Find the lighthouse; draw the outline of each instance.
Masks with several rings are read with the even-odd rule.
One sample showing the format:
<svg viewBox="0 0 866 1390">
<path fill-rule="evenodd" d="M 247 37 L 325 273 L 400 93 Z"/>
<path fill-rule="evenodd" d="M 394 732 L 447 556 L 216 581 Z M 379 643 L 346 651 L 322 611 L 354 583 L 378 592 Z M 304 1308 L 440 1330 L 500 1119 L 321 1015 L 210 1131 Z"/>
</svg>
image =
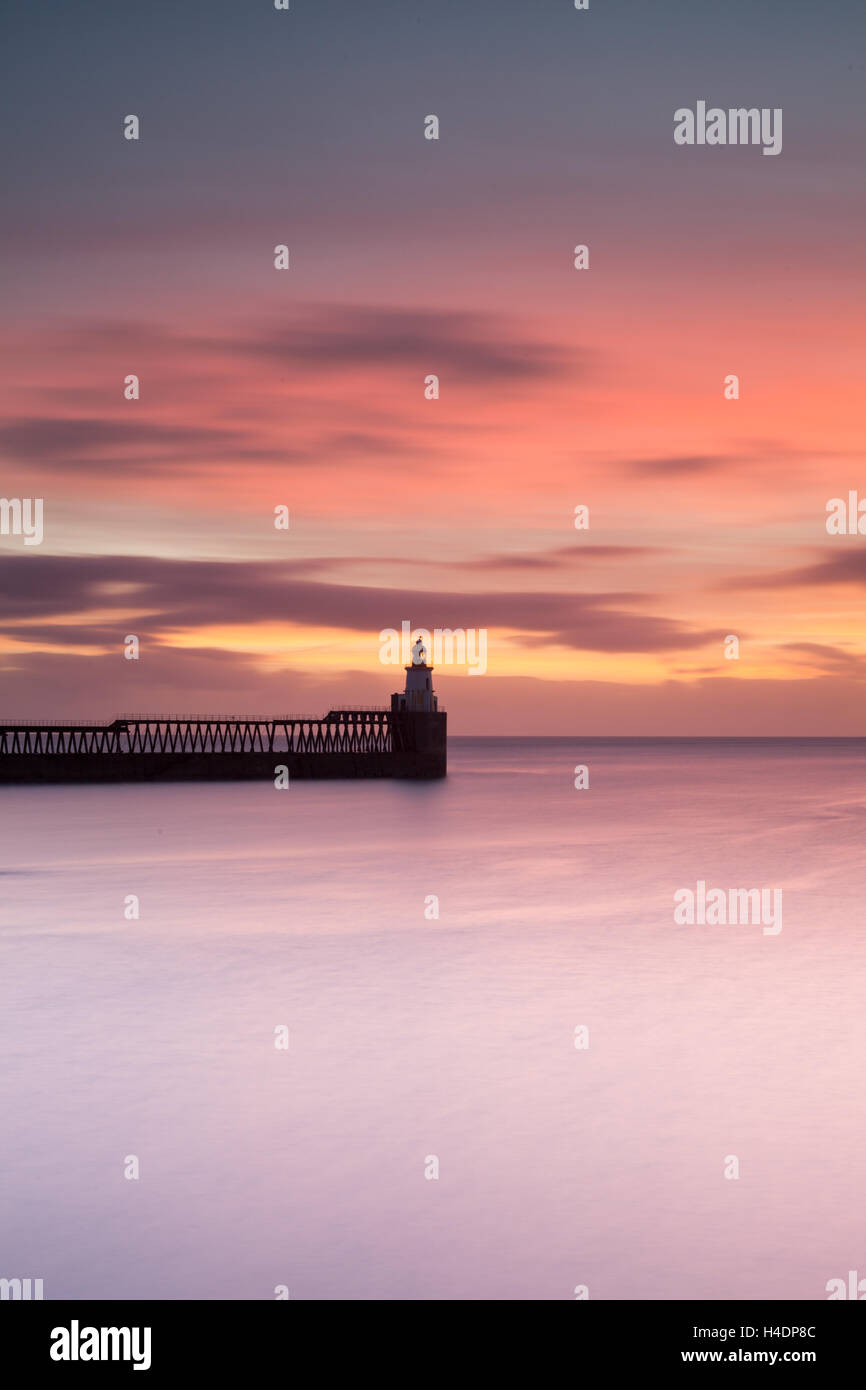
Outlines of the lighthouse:
<svg viewBox="0 0 866 1390">
<path fill-rule="evenodd" d="M 391 695 L 391 736 L 393 749 L 402 753 L 414 769 L 412 775 L 420 777 L 440 777 L 446 775 L 447 753 L 446 713 L 440 710 L 432 679 L 433 667 L 428 664 L 426 650 L 420 637 L 412 648 L 411 664 L 405 667 L 406 674 L 405 689 Z"/>
<path fill-rule="evenodd" d="M 433 667 L 427 664 L 426 653 L 422 640 L 418 638 L 412 649 L 412 664 L 406 667 L 406 679 L 404 692 L 392 696 L 392 708 L 399 711 L 426 713 L 436 713 L 438 709 L 438 701 L 433 689 L 432 677 Z"/>
<path fill-rule="evenodd" d="M 261 778 L 266 782 L 287 772 L 293 778 L 385 777 L 433 780 L 447 775 L 447 716 L 433 691 L 432 675 L 423 641 L 414 647 L 403 692 L 393 693 L 389 706 L 342 706 L 314 719 L 280 716 L 264 719 L 210 719 L 122 716 L 108 724 L 6 722 L 0 716 L 0 784 L 180 781 L 232 781 Z"/>
</svg>

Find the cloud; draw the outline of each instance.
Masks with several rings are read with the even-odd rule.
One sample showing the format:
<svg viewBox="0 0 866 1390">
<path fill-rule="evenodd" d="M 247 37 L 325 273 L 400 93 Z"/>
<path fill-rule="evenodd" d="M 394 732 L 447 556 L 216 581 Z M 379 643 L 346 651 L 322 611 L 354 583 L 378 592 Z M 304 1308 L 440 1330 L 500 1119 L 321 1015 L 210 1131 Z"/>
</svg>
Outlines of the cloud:
<svg viewBox="0 0 866 1390">
<path fill-rule="evenodd" d="M 355 368 L 398 367 L 405 372 L 450 373 L 471 381 L 536 379 L 558 375 L 577 363 L 585 371 L 587 360 L 548 342 L 536 342 L 516 334 L 501 315 L 419 309 L 318 306 L 304 310 L 293 323 L 258 333 L 255 337 L 234 339 L 224 345 L 234 353 L 243 352 L 317 374 Z M 201 345 L 214 347 L 212 339 Z"/>
<path fill-rule="evenodd" d="M 808 659 L 808 664 L 824 670 L 833 671 L 843 669 L 853 674 L 859 669 L 866 669 L 866 656 L 859 653 L 853 653 L 839 647 L 825 644 L 808 642 L 780 643 L 777 650 L 801 655 Z"/>
<path fill-rule="evenodd" d="M 134 342 L 138 351 L 202 370 L 202 359 L 223 359 L 237 373 L 239 356 L 266 360 L 318 375 L 348 369 L 393 367 L 425 374 L 444 370 L 471 380 L 510 380 L 542 378 L 575 371 L 588 372 L 591 354 L 547 340 L 538 340 L 518 329 L 517 321 L 501 313 L 422 308 L 304 303 L 294 306 L 291 317 L 266 314 L 258 324 L 223 326 L 207 334 L 183 333 L 159 322 L 96 320 L 57 325 L 48 341 L 55 350 L 115 358 L 119 344 Z M 44 351 L 45 331 L 39 339 Z"/>
<path fill-rule="evenodd" d="M 839 675 L 798 680 L 738 679 L 730 674 L 703 680 L 668 680 L 654 684 L 487 676 L 479 678 L 446 677 L 436 683 L 449 712 L 449 737 L 537 731 L 579 739 L 616 736 L 743 737 L 866 736 L 866 711 L 862 682 Z M 395 682 L 393 668 L 333 673 L 320 677 L 293 671 L 266 672 L 252 659 L 217 650 L 155 649 L 140 663 L 125 662 L 115 654 L 87 656 L 40 653 L 16 655 L 14 666 L 4 661 L 4 715 L 11 718 L 109 720 L 123 713 L 251 717 L 320 716 L 336 704 L 386 704 Z"/>
<path fill-rule="evenodd" d="M 105 626 L 106 585 L 135 584 L 139 587 L 116 605 L 119 623 L 124 612 L 148 612 L 151 634 L 174 635 L 209 625 L 243 625 L 267 621 L 376 633 L 407 620 L 417 626 L 507 629 L 523 635 L 526 644 L 555 642 L 581 651 L 642 652 L 689 649 L 720 637 L 716 632 L 695 631 L 681 623 L 626 610 L 623 604 L 647 602 L 647 595 L 621 593 L 507 592 L 496 590 L 472 593 L 326 583 L 310 577 L 316 570 L 302 561 L 258 562 L 184 561 L 142 557 L 87 557 L 0 553 L 0 589 L 8 595 L 5 611 L 7 632 L 26 619 L 81 615 L 81 626 L 86 629 L 88 611 L 99 612 L 98 625 Z M 148 631 L 143 618 L 137 618 L 137 632 Z"/>
<path fill-rule="evenodd" d="M 838 554 L 823 559 L 817 564 L 790 572 L 787 577 L 787 583 L 803 585 L 866 584 L 866 550 L 840 550 Z M 785 576 L 781 576 L 784 582 Z"/>
<path fill-rule="evenodd" d="M 112 475 L 129 464 L 137 475 L 163 472 L 182 459 L 187 467 L 212 465 L 215 456 L 230 458 L 267 456 L 247 443 L 249 436 L 244 432 L 219 427 L 158 424 L 135 418 L 128 419 L 64 417 L 60 418 L 20 417 L 0 422 L 0 443 L 17 459 L 54 468 L 82 469 L 92 475 Z"/>
<path fill-rule="evenodd" d="M 578 620 L 574 625 L 559 628 L 544 635 L 523 636 L 523 645 L 540 647 L 554 644 L 585 651 L 616 653 L 646 653 L 690 650 L 723 640 L 724 630 L 691 630 L 681 623 L 670 619 L 626 612 L 604 607 L 596 609 L 589 607 L 577 614 Z"/>
<path fill-rule="evenodd" d="M 15 620 L 3 623 L 3 631 L 6 636 L 28 646 L 92 648 L 96 650 L 108 648 L 120 649 L 129 627 L 119 614 L 117 623 L 109 626 L 102 617 L 95 624 L 85 620 L 79 625 L 63 623 L 29 623 Z M 145 629 L 158 619 L 158 614 L 148 617 L 136 617 L 136 624 Z"/>
<path fill-rule="evenodd" d="M 452 563 L 453 568 L 480 571 L 510 569 L 559 569 L 595 560 L 641 559 L 651 554 L 669 554 L 668 548 L 645 546 L 588 544 L 581 541 L 571 545 L 536 553 L 526 552 L 502 553 Z"/>
<path fill-rule="evenodd" d="M 814 551 L 822 557 L 817 563 L 798 568 L 739 576 L 721 581 L 716 587 L 728 590 L 780 589 L 847 584 L 861 585 L 866 584 L 866 552 L 862 549 L 841 549 L 835 554 L 828 557 L 826 549 Z"/>
<path fill-rule="evenodd" d="M 734 438 L 725 453 L 672 454 L 645 458 L 621 460 L 618 466 L 628 472 L 648 477 L 698 477 L 724 470 L 740 470 L 748 468 L 752 477 L 769 472 L 773 477 L 780 464 L 794 470 L 799 464 L 814 464 L 815 452 L 799 448 L 781 438 Z M 845 457 L 844 454 L 824 448 L 821 452 L 823 458 Z"/>
<path fill-rule="evenodd" d="M 670 456 L 625 461 L 622 466 L 637 474 L 659 477 L 696 476 L 716 471 L 730 466 L 732 462 L 742 462 L 725 455 L 709 455 L 698 455 Z"/>
<path fill-rule="evenodd" d="M 303 446 L 256 444 L 256 434 L 229 427 L 159 424 L 133 419 L 65 417 L 61 418 L 23 417 L 0 423 L 0 443 L 17 461 L 42 466 L 46 473 L 74 473 L 77 478 L 138 478 L 186 475 L 232 468 L 240 462 L 254 462 L 281 468 L 302 467 L 313 463 L 346 466 L 361 458 L 394 464 L 415 456 L 431 457 L 433 451 L 401 436 L 359 430 L 331 431 Z"/>
</svg>

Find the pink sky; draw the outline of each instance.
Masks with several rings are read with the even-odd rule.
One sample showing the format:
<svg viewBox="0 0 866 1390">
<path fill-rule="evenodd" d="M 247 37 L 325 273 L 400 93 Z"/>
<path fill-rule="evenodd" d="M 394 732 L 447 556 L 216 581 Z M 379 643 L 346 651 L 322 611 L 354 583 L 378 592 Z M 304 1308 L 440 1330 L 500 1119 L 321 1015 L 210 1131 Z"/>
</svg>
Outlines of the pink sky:
<svg viewBox="0 0 866 1390">
<path fill-rule="evenodd" d="M 43 545 L 2 535 L 1 707 L 10 715 L 109 717 L 117 710 L 320 714 L 332 703 L 384 703 L 401 676 L 379 663 L 381 628 L 483 627 L 488 633 L 487 674 L 442 667 L 436 681 L 454 733 L 864 734 L 864 537 L 827 535 L 826 503 L 866 485 L 863 469 L 863 192 L 849 107 L 859 101 L 858 81 L 820 25 L 752 38 L 746 63 L 737 24 L 684 15 L 674 54 L 646 16 L 599 16 L 580 32 L 567 14 L 528 27 L 522 8 L 503 6 L 494 31 L 450 13 L 433 35 L 398 26 L 384 47 L 350 11 L 337 48 L 324 16 L 297 17 L 291 47 L 241 15 L 218 15 L 211 49 L 181 26 L 166 65 L 162 22 L 152 16 L 128 52 L 119 33 L 70 28 L 62 40 L 77 62 L 57 112 L 58 75 L 37 28 L 22 35 L 21 141 L 12 154 L 10 212 L 0 236 L 10 292 L 0 343 L 0 496 L 44 498 Z M 675 148 L 670 119 L 700 75 L 707 91 L 748 88 L 787 111 L 783 154 Z M 141 108 L 140 145 L 118 136 L 117 111 Z M 440 110 L 442 140 L 423 141 L 426 110 Z M 273 269 L 273 246 L 290 244 L 291 270 Z M 590 270 L 572 268 L 574 244 L 590 245 Z M 141 661 L 124 661 L 123 638 L 140 637 Z M 140 377 L 141 399 L 123 399 L 127 374 Z M 589 530 L 574 530 L 576 505 L 589 507 Z M 278 505 L 291 510 L 288 532 L 272 525 Z M 439 376 L 440 399 L 424 399 L 427 375 Z M 729 373 L 740 377 L 739 400 L 722 394 Z M 229 56 L 240 43 L 250 60 L 241 72 Z M 725 638 L 739 637 L 739 659 L 725 659 Z M 23 119 L 43 101 L 42 123 Z"/>
</svg>

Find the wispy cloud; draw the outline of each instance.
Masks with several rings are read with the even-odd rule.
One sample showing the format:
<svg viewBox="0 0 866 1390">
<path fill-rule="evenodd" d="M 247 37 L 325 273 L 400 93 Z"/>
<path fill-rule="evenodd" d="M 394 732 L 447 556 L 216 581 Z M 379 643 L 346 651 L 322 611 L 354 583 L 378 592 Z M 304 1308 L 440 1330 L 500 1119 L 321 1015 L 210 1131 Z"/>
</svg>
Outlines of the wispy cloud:
<svg viewBox="0 0 866 1390">
<path fill-rule="evenodd" d="M 136 419 L 61 417 L 57 418 L 19 417 L 0 422 L 0 443 L 12 457 L 25 462 L 84 471 L 92 475 L 113 474 L 128 462 L 137 474 L 158 473 L 182 461 L 186 467 L 202 466 L 218 457 L 262 457 L 262 450 L 253 446 L 249 434 L 224 427 L 168 425 Z"/>
<path fill-rule="evenodd" d="M 99 614 L 98 625 L 104 627 L 111 585 L 124 584 L 138 586 L 116 603 L 119 621 L 125 611 L 147 612 L 150 631 L 167 635 L 227 624 L 284 623 L 376 633 L 383 627 L 398 626 L 403 619 L 439 627 L 496 628 L 517 633 L 525 645 L 555 643 L 579 650 L 632 653 L 686 650 L 720 638 L 720 634 L 626 608 L 628 602 L 646 603 L 646 594 L 491 591 L 472 593 L 326 583 L 311 578 L 305 562 L 192 562 L 139 557 L 86 557 L 28 556 L 24 564 L 18 555 L 0 554 L 0 587 L 9 594 L 4 623 L 5 631 L 23 633 L 27 620 L 45 618 L 79 615 L 86 630 L 88 610 Z"/>
<path fill-rule="evenodd" d="M 402 372 L 452 372 L 464 380 L 486 381 L 532 379 L 561 374 L 569 366 L 586 370 L 588 359 L 551 342 L 535 342 L 516 329 L 503 315 L 417 309 L 324 306 L 302 310 L 292 322 L 225 345 L 233 352 L 244 352 L 289 365 L 295 370 L 328 374 L 348 368 L 397 368 Z"/>
<path fill-rule="evenodd" d="M 866 585 L 866 551 L 859 549 L 841 549 L 836 554 L 828 555 L 825 549 L 814 551 L 823 558 L 811 565 L 729 577 L 719 583 L 717 587 L 735 591 L 789 589 L 817 586 L 842 585 Z"/>
</svg>

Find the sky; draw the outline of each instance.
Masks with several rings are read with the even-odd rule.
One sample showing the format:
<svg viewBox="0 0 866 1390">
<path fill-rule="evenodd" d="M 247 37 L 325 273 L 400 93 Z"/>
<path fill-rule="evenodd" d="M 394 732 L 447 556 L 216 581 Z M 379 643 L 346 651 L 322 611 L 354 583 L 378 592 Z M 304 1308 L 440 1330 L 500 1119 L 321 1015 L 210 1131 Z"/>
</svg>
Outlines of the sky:
<svg viewBox="0 0 866 1390">
<path fill-rule="evenodd" d="M 0 215 L 0 497 L 44 499 L 43 543 L 0 534 L 0 715 L 9 718 L 113 718 L 117 713 L 319 715 L 335 704 L 386 704 L 404 673 L 379 661 L 384 628 L 482 628 L 487 634 L 487 672 L 442 664 L 434 679 L 453 734 L 866 735 L 866 536 L 827 534 L 827 502 L 858 490 L 864 501 L 864 59 L 866 11 L 859 0 L 593 1 L 581 12 L 568 0 L 293 0 L 287 12 L 265 0 L 45 6 L 8 0 L 2 18 L 3 211 Z M 698 103 L 783 109 L 783 150 L 675 145 L 673 112 Z M 274 246 L 289 246 L 289 270 L 274 269 Z M 589 246 L 589 270 L 574 269 L 575 245 Z M 140 400 L 123 398 L 127 375 L 139 376 Z M 141 121 L 138 141 L 123 136 L 128 113 Z M 126 636 L 139 637 L 139 660 L 124 658 Z M 274 528 L 275 507 L 289 508 L 289 529 Z M 428 115 L 439 117 L 439 140 L 423 136 Z M 589 528 L 575 530 L 575 507 L 588 508 Z M 739 399 L 725 398 L 728 375 L 739 377 Z M 439 399 L 424 397 L 429 375 L 439 377 Z"/>
</svg>

